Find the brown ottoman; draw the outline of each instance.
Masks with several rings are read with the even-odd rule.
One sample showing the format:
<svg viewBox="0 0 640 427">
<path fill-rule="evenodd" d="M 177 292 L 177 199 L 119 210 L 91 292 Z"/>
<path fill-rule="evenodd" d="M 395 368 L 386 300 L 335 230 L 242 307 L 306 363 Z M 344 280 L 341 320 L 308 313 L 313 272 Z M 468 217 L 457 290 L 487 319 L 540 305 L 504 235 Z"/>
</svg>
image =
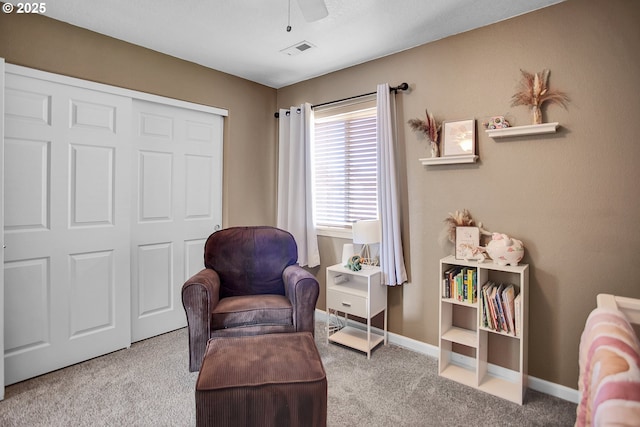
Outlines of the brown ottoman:
<svg viewBox="0 0 640 427">
<path fill-rule="evenodd" d="M 327 382 L 325 372 L 311 332 L 299 332 L 240 337 L 222 337 L 209 339 L 196 384 L 196 426 L 326 426 L 327 416 Z"/>
</svg>

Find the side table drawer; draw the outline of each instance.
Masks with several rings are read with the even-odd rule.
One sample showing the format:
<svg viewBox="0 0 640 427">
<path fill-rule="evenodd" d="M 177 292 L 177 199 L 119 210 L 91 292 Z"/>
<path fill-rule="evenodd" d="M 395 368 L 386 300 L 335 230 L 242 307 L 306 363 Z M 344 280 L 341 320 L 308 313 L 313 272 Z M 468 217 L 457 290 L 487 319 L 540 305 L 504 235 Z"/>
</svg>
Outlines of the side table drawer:
<svg viewBox="0 0 640 427">
<path fill-rule="evenodd" d="M 329 288 L 327 291 L 327 309 L 334 309 L 349 314 L 365 318 L 367 317 L 367 298 L 354 295 L 350 293 L 340 291 L 334 288 Z"/>
</svg>

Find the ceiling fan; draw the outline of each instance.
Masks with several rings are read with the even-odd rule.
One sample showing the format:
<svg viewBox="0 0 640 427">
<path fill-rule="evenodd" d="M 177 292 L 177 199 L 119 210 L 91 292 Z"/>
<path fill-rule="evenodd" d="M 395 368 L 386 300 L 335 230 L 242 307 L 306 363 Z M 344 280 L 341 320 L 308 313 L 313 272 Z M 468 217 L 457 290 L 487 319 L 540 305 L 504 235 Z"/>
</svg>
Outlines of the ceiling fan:
<svg viewBox="0 0 640 427">
<path fill-rule="evenodd" d="M 304 17 L 307 22 L 313 22 L 324 18 L 328 15 L 328 11 L 325 4 L 324 0 L 297 0 L 302 13 Z M 288 19 L 288 24 L 286 28 L 286 32 L 290 32 L 292 28 L 291 25 L 291 0 L 289 0 Z"/>
<path fill-rule="evenodd" d="M 299 6 L 304 17 L 307 22 L 313 22 L 319 20 L 328 16 L 328 11 L 325 4 L 324 0 L 297 0 Z"/>
</svg>

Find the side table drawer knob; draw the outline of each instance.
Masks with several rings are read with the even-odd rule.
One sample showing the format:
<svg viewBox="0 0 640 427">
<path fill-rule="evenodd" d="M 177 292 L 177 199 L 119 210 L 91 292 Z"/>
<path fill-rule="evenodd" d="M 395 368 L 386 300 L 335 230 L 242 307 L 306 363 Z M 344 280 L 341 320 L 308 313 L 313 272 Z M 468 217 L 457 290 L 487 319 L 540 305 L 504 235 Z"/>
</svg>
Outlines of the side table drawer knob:
<svg viewBox="0 0 640 427">
<path fill-rule="evenodd" d="M 351 307 L 351 303 L 347 302 L 342 302 L 342 305 L 346 307 Z"/>
</svg>

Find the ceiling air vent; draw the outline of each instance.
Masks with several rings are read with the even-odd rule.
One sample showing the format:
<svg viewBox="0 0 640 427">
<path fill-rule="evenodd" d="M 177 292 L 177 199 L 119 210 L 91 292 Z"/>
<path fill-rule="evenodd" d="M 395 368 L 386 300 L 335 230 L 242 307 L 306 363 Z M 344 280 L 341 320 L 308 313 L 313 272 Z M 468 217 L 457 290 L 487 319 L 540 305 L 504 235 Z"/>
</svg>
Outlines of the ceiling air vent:
<svg viewBox="0 0 640 427">
<path fill-rule="evenodd" d="M 299 54 L 310 49 L 315 47 L 314 45 L 307 41 L 302 41 L 280 51 L 281 52 L 290 56 L 298 55 Z"/>
</svg>

